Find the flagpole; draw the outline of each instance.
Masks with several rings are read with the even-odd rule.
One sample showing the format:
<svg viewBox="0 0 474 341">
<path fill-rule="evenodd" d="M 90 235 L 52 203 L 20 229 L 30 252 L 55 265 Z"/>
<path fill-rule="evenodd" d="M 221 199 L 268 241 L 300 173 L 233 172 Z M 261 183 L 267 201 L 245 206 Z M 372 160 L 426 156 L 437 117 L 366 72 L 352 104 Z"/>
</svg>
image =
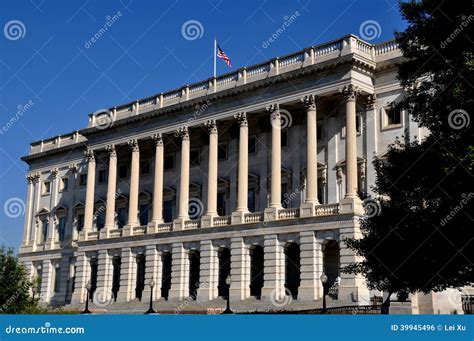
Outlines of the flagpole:
<svg viewBox="0 0 474 341">
<path fill-rule="evenodd" d="M 217 48 L 217 44 L 216 37 L 214 37 L 214 71 L 213 75 L 214 73 L 214 79 L 216 76 L 216 62 Z"/>
</svg>

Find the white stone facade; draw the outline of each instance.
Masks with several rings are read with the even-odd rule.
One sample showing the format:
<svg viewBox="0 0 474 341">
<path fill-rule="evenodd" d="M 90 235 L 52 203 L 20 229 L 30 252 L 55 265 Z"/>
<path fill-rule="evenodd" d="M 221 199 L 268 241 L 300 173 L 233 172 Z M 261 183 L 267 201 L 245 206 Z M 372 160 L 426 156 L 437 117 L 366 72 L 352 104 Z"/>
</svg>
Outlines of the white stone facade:
<svg viewBox="0 0 474 341">
<path fill-rule="evenodd" d="M 296 302 L 320 300 L 323 292 L 320 276 L 324 270 L 332 284 L 340 277 L 339 300 L 345 304 L 366 304 L 370 296 L 362 278 L 340 273 L 339 268 L 355 260 L 356 256 L 344 245 L 344 237 L 360 237 L 359 218 L 363 213 L 361 197 L 368 195 L 375 180 L 372 157 L 382 157 L 386 148 L 398 135 L 420 140 L 425 134 L 406 112 L 394 112 L 390 105 L 402 99 L 403 93 L 396 79 L 397 65 L 402 57 L 394 42 L 372 45 L 350 35 L 339 39 L 232 73 L 90 115 L 89 126 L 85 129 L 32 144 L 30 154 L 22 159 L 30 165 L 28 176 L 27 210 L 20 256 L 32 275 L 41 278 L 40 290 L 42 302 L 60 305 L 83 303 L 86 297 L 86 283 L 91 283 L 95 294 L 111 295 L 119 302 L 149 299 L 151 290 L 147 283 L 154 279 L 153 297 L 157 299 L 184 300 L 193 295 L 204 303 L 229 294 L 232 300 L 244 301 L 255 295 L 263 301 L 293 295 Z M 230 288 L 226 288 L 225 279 L 230 274 Z"/>
</svg>

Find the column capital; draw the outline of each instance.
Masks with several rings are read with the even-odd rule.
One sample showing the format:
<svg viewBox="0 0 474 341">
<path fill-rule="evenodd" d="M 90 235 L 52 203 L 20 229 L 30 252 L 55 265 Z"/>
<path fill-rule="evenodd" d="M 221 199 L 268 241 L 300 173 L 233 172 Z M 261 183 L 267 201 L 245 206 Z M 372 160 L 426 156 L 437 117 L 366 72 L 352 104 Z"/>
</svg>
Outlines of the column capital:
<svg viewBox="0 0 474 341">
<path fill-rule="evenodd" d="M 92 149 L 87 149 L 84 153 L 84 154 L 88 161 L 89 162 L 95 161 L 95 157 L 94 152 Z"/>
<path fill-rule="evenodd" d="M 35 178 L 35 175 L 33 174 L 27 174 L 26 179 L 28 184 L 32 184 Z"/>
<path fill-rule="evenodd" d="M 235 114 L 234 117 L 238 122 L 240 126 L 248 126 L 247 118 L 246 113 L 247 112 L 239 112 Z"/>
<path fill-rule="evenodd" d="M 51 171 L 51 177 L 54 179 L 56 179 L 58 175 L 59 171 L 59 169 L 57 168 L 53 168 Z"/>
<path fill-rule="evenodd" d="M 186 126 L 182 126 L 177 129 L 174 134 L 175 136 L 180 138 L 183 140 L 189 140 L 189 134 L 188 127 Z"/>
<path fill-rule="evenodd" d="M 266 109 L 274 118 L 278 118 L 276 116 L 280 117 L 279 108 L 280 110 L 279 105 L 278 103 L 274 103 L 267 106 Z"/>
<path fill-rule="evenodd" d="M 216 120 L 212 119 L 205 122 L 204 124 L 210 134 L 216 134 L 218 133 Z"/>
<path fill-rule="evenodd" d="M 316 110 L 316 105 L 320 98 L 319 97 L 312 94 L 304 96 L 300 99 L 302 103 L 303 103 L 307 111 L 308 110 Z"/>
<path fill-rule="evenodd" d="M 115 146 L 116 145 L 110 144 L 106 146 L 106 150 L 109 154 L 109 157 L 115 157 L 117 156 Z"/>
<path fill-rule="evenodd" d="M 77 172 L 78 169 L 77 164 L 73 163 L 71 164 L 70 164 L 68 168 L 69 172 L 73 173 L 73 174 Z"/>
<path fill-rule="evenodd" d="M 139 145 L 137 139 L 131 139 L 127 142 L 128 144 L 132 150 L 132 152 L 138 152 L 139 150 Z"/>
<path fill-rule="evenodd" d="M 350 84 L 346 86 L 343 86 L 345 87 L 339 89 L 339 92 L 345 97 L 346 101 L 355 101 L 357 96 L 361 95 L 360 94 L 360 91 L 358 87 L 353 85 L 354 84 Z"/>
<path fill-rule="evenodd" d="M 151 137 L 153 141 L 154 141 L 156 146 L 162 146 L 163 144 L 163 138 L 162 133 L 154 133 Z"/>
<path fill-rule="evenodd" d="M 365 105 L 366 109 L 374 109 L 376 105 L 377 95 L 375 94 L 373 94 L 366 97 Z"/>
</svg>

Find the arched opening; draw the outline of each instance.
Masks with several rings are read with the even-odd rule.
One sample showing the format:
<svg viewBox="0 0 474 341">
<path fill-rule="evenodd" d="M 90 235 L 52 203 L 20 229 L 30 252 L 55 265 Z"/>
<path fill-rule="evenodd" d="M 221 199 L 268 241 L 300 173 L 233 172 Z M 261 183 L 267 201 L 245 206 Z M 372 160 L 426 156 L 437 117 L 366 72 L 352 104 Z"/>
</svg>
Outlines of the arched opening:
<svg viewBox="0 0 474 341">
<path fill-rule="evenodd" d="M 144 290 L 145 280 L 145 273 L 146 265 L 145 267 L 146 257 L 143 255 L 138 255 L 136 259 L 137 264 L 136 283 L 135 293 L 136 293 L 135 297 L 140 300 L 141 300 L 143 291 Z"/>
<path fill-rule="evenodd" d="M 171 278 L 172 262 L 172 258 L 171 253 L 167 252 L 165 252 L 162 256 L 162 274 L 161 293 L 161 297 L 168 299 L 169 293 L 171 286 Z"/>
<path fill-rule="evenodd" d="M 333 240 L 330 240 L 325 244 L 323 256 L 323 267 L 324 271 L 328 278 L 326 285 L 326 290 L 332 286 L 340 273 L 340 248 L 338 242 Z"/>
<path fill-rule="evenodd" d="M 113 266 L 113 270 L 112 287 L 113 298 L 115 302 L 117 300 L 117 296 L 120 288 L 120 283 L 121 263 L 121 259 L 120 255 L 115 257 L 114 256 L 112 262 Z"/>
<path fill-rule="evenodd" d="M 197 289 L 199 288 L 200 272 L 200 252 L 196 250 L 194 250 L 189 252 L 189 297 L 193 300 L 195 300 L 197 296 Z"/>
<path fill-rule="evenodd" d="M 300 277 L 301 273 L 300 266 L 300 248 L 298 244 L 294 243 L 290 243 L 285 249 L 285 287 L 291 294 L 294 299 L 296 299 L 298 294 L 298 289 L 300 285 Z"/>
<path fill-rule="evenodd" d="M 89 297 L 92 302 L 94 295 L 94 294 L 97 287 L 98 266 L 98 259 L 96 258 L 92 258 L 90 262 L 91 273 L 90 280 L 90 290 Z"/>
<path fill-rule="evenodd" d="M 250 295 L 260 299 L 261 297 L 262 288 L 264 283 L 264 254 L 263 247 L 259 245 L 255 245 L 250 251 L 251 262 Z"/>
<path fill-rule="evenodd" d="M 229 293 L 229 286 L 226 281 L 227 278 L 230 274 L 231 256 L 229 248 L 224 248 L 219 251 L 219 268 L 218 291 L 218 296 L 223 297 L 228 297 Z"/>
</svg>

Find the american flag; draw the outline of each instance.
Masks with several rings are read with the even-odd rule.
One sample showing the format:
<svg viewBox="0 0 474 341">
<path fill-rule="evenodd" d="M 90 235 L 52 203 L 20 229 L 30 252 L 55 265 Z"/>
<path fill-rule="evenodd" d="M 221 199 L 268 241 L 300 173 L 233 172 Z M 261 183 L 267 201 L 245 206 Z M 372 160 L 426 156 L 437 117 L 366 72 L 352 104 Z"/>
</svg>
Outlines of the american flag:
<svg viewBox="0 0 474 341">
<path fill-rule="evenodd" d="M 219 45 L 217 45 L 217 49 L 218 49 L 217 53 L 217 57 L 223 60 L 228 65 L 226 66 L 232 67 L 231 62 L 231 61 L 225 52 L 221 49 Z"/>
</svg>

